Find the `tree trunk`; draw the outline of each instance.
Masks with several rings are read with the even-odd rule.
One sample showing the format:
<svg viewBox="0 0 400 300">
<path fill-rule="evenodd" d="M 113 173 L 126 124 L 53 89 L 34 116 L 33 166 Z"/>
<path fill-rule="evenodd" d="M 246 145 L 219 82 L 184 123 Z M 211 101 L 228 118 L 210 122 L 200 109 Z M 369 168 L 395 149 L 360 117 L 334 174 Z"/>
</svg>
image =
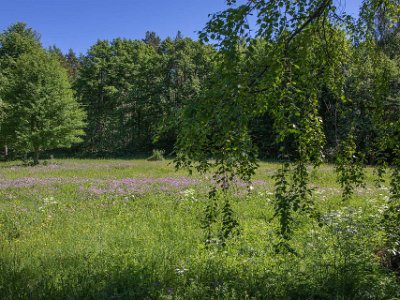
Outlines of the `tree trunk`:
<svg viewBox="0 0 400 300">
<path fill-rule="evenodd" d="M 40 152 L 38 148 L 35 148 L 34 151 L 33 163 L 34 165 L 38 165 L 39 163 L 39 153 L 40 155 L 39 151 Z"/>
<path fill-rule="evenodd" d="M 7 160 L 8 158 L 8 146 L 6 145 L 4 145 L 4 160 Z"/>
</svg>

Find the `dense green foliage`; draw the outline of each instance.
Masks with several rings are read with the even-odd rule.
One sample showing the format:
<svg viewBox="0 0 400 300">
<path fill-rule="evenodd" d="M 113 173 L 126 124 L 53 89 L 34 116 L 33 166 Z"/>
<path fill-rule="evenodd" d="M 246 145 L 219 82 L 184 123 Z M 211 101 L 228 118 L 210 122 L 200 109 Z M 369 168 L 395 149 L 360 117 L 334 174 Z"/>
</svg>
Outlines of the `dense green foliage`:
<svg viewBox="0 0 400 300">
<path fill-rule="evenodd" d="M 380 221 L 389 194 L 387 181 L 380 189 L 375 186 L 371 168 L 366 171 L 366 189 L 357 190 L 355 197 L 343 205 L 341 198 L 333 167 L 325 165 L 310 175 L 318 197 L 316 203 L 325 227 L 316 226 L 308 217 L 300 217 L 291 244 L 299 255 L 276 254 L 273 246 L 278 238 L 271 233 L 279 226 L 277 220 L 267 222 L 273 215 L 273 187 L 271 175 L 277 171 L 279 164 L 262 163 L 255 177 L 255 188 L 250 194 L 239 184 L 237 193 L 228 195 L 237 214 L 241 233 L 240 239 L 228 241 L 224 251 L 218 251 L 220 245 L 212 244 L 206 252 L 202 239 L 202 211 L 207 198 L 203 192 L 209 188 L 210 180 L 197 174 L 186 180 L 196 180 L 191 186 L 180 186 L 186 172 L 175 173 L 169 162 L 149 162 L 145 160 L 57 160 L 48 162 L 48 166 L 26 167 L 11 162 L 0 165 L 0 220 L 0 294 L 2 299 L 249 299 L 396 299 L 399 295 L 395 275 L 382 268 L 384 235 Z M 158 181 L 172 184 L 158 187 Z M 120 191 L 114 184 L 125 183 Z"/>
<path fill-rule="evenodd" d="M 208 130 L 191 121 L 192 116 L 199 123 L 202 115 L 215 119 L 222 124 L 240 128 L 236 135 L 250 152 L 264 158 L 298 158 L 299 137 L 308 125 L 299 123 L 305 114 L 313 123 L 308 132 L 314 132 L 314 137 L 309 136 L 316 145 L 308 148 L 323 154 L 325 158 L 334 161 L 340 143 L 349 133 L 354 137 L 358 152 L 363 152 L 366 160 L 376 163 L 376 140 L 379 130 L 374 124 L 376 103 L 381 103 L 381 97 L 390 98 L 391 106 L 384 109 L 395 114 L 398 108 L 398 45 L 398 28 L 381 28 L 380 33 L 376 34 L 377 46 L 371 46 L 371 40 L 352 43 L 346 30 L 329 21 L 328 16 L 321 15 L 317 22 L 312 22 L 313 27 L 298 33 L 292 39 L 289 32 L 283 32 L 281 39 L 262 34 L 258 37 L 246 36 L 246 23 L 242 24 L 244 39 L 235 51 L 229 51 L 228 35 L 221 47 L 214 48 L 178 35 L 175 39 L 168 38 L 163 41 L 153 32 L 147 32 L 143 41 L 139 40 L 116 39 L 112 41 L 99 41 L 85 54 L 77 57 L 71 49 L 65 56 L 56 46 L 49 49 L 67 71 L 76 98 L 84 107 L 88 115 L 85 142 L 75 150 L 84 153 L 115 154 L 149 152 L 154 148 L 165 149 L 168 154 L 172 152 L 179 128 L 187 128 L 188 135 L 202 129 L 205 138 L 201 147 L 200 132 L 190 137 L 199 149 L 207 149 L 205 159 L 221 154 L 217 146 L 215 151 L 211 150 L 212 132 L 218 132 L 220 140 L 226 140 L 220 128 L 208 122 Z M 26 30 L 31 36 L 27 45 L 20 44 L 21 49 L 14 49 L 14 56 L 38 43 L 38 38 L 32 30 Z M 377 89 L 383 85 L 380 74 L 384 74 L 389 85 L 386 94 L 380 95 Z M 216 106 L 227 107 L 226 117 L 238 120 L 223 121 Z M 3 57 L 15 41 L 10 41 L 2 46 Z M 295 105 L 288 104 L 279 100 L 297 98 Z M 209 33 L 209 38 L 218 39 L 217 33 Z M 290 44 L 281 46 L 285 39 L 290 39 Z M 242 133 L 249 136 L 242 140 Z M 183 138 L 186 133 L 179 131 Z M 379 47 L 381 54 L 375 52 Z M 206 38 L 205 31 L 201 37 Z M 206 103 L 212 101 L 221 103 Z"/>
<path fill-rule="evenodd" d="M 397 186 L 399 129 L 398 116 L 398 56 L 389 45 L 398 42 L 400 6 L 398 1 L 363 1 L 359 20 L 355 21 L 337 8 L 334 1 L 328 0 L 314 1 L 305 0 L 293 2 L 288 0 L 239 2 L 227 1 L 228 9 L 214 14 L 200 35 L 201 40 L 214 42 L 219 51 L 216 79 L 209 81 L 200 101 L 186 106 L 179 122 L 183 124 L 177 138 L 177 167 L 196 168 L 203 171 L 215 170 L 215 178 L 221 190 L 225 190 L 236 177 L 249 182 L 257 167 L 255 139 L 250 136 L 255 132 L 251 127 L 253 120 L 269 116 L 272 120 L 267 125 L 269 130 L 258 130 L 274 136 L 270 141 L 276 145 L 278 154 L 282 161 L 282 166 L 275 176 L 275 217 L 279 219 L 280 228 L 277 232 L 281 239 L 277 244 L 277 250 L 294 251 L 288 244 L 296 222 L 295 213 L 301 211 L 319 221 L 319 212 L 314 209 L 314 197 L 309 184 L 309 165 L 316 167 L 331 153 L 337 164 L 338 179 L 343 189 L 343 199 L 347 200 L 352 196 L 354 189 L 363 183 L 362 165 L 366 160 L 386 166 L 391 165 L 392 185 Z M 226 201 L 215 201 L 216 190 L 210 192 L 210 204 L 206 210 L 208 228 L 217 219 L 208 217 L 222 214 L 222 232 L 234 230 L 236 226 L 230 225 L 235 221 L 231 210 L 226 214 Z M 400 214 L 395 186 L 390 210 L 395 224 Z M 389 236 L 395 234 L 387 227 Z M 250 26 L 250 17 L 255 24 Z"/>
<path fill-rule="evenodd" d="M 69 147 L 74 143 L 81 141 L 80 136 L 84 135 L 83 131 L 85 114 L 74 99 L 65 69 L 60 65 L 57 59 L 43 50 L 33 32 L 22 24 L 16 24 L 0 36 L 0 61 L 2 68 L 2 75 L 8 80 L 1 93 L 5 103 L 4 116 L 1 126 L 1 138 L 3 143 L 19 153 L 34 152 L 34 164 L 38 163 L 39 155 L 41 151 L 63 147 Z"/>
<path fill-rule="evenodd" d="M 174 118 L 184 103 L 194 101 L 205 79 L 211 71 L 213 49 L 187 38 L 178 37 L 174 40 L 168 38 L 161 43 L 153 34 L 154 43 L 151 39 L 150 32 L 144 41 L 116 39 L 110 42 L 106 41 L 99 41 L 88 51 L 87 55 L 81 57 L 80 66 L 74 85 L 78 99 L 86 107 L 88 114 L 87 136 L 81 150 L 91 152 L 147 152 L 155 147 L 167 149 L 168 153 L 172 151 L 177 129 L 170 121 Z M 155 143 L 154 138 L 161 125 L 168 126 L 168 132 Z"/>
</svg>

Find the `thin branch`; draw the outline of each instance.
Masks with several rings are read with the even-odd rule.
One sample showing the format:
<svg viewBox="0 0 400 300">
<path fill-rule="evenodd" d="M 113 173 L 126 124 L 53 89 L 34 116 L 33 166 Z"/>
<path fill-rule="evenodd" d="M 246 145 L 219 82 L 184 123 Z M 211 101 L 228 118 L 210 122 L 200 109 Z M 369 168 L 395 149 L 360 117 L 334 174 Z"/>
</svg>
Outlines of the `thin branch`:
<svg viewBox="0 0 400 300">
<path fill-rule="evenodd" d="M 286 41 L 285 46 L 288 47 L 291 41 L 299 34 L 313 21 L 318 18 L 324 13 L 326 8 L 331 5 L 332 0 L 324 0 L 321 4 L 309 17 L 306 22 L 305 22 L 292 33 Z"/>
<path fill-rule="evenodd" d="M 333 0 L 324 0 L 318 8 L 308 17 L 306 21 L 291 34 L 288 38 L 285 43 L 285 47 L 286 51 L 287 51 L 292 40 L 299 34 L 310 24 L 316 19 L 317 19 L 322 16 L 327 8 L 331 5 L 332 1 Z M 257 79 L 263 76 L 268 70 L 270 66 L 266 65 L 261 72 L 254 76 L 252 80 L 249 84 L 250 88 L 256 84 L 257 83 Z"/>
</svg>

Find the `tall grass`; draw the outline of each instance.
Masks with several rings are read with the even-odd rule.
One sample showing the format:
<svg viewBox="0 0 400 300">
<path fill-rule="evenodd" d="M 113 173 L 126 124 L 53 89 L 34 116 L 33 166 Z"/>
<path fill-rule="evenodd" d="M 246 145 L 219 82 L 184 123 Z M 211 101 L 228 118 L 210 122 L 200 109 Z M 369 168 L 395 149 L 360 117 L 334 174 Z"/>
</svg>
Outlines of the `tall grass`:
<svg viewBox="0 0 400 300">
<path fill-rule="evenodd" d="M 272 185 L 269 179 L 277 166 L 263 163 L 256 177 L 260 182 L 251 194 L 242 192 L 231 195 L 241 228 L 241 236 L 223 248 L 216 246 L 205 250 L 203 233 L 200 228 L 209 180 L 197 174 L 194 178 L 185 178 L 185 173 L 175 173 L 167 161 L 159 162 L 102 160 L 61 160 L 47 166 L 28 168 L 7 163 L 0 166 L 0 299 L 397 299 L 399 288 L 395 276 L 381 266 L 378 254 L 384 244 L 384 237 L 380 223 L 382 210 L 386 202 L 387 189 L 374 187 L 371 174 L 366 189 L 358 191 L 356 196 L 348 203 L 343 203 L 331 168 L 327 166 L 314 174 L 318 209 L 321 213 L 324 226 L 320 227 L 317 221 L 300 216 L 292 243 L 297 255 L 276 253 L 273 246 L 276 242 L 274 231 L 277 225 L 272 216 Z M 139 189 L 140 184 L 149 186 Z"/>
</svg>

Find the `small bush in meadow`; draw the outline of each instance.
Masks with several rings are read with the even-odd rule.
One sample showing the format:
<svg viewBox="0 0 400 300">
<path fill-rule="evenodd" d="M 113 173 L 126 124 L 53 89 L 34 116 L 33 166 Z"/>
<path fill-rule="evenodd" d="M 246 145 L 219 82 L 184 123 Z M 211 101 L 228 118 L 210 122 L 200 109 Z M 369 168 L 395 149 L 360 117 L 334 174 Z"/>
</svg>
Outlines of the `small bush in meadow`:
<svg viewBox="0 0 400 300">
<path fill-rule="evenodd" d="M 160 161 L 164 160 L 164 157 L 165 151 L 163 150 L 154 149 L 152 155 L 146 160 L 151 161 Z"/>
</svg>

